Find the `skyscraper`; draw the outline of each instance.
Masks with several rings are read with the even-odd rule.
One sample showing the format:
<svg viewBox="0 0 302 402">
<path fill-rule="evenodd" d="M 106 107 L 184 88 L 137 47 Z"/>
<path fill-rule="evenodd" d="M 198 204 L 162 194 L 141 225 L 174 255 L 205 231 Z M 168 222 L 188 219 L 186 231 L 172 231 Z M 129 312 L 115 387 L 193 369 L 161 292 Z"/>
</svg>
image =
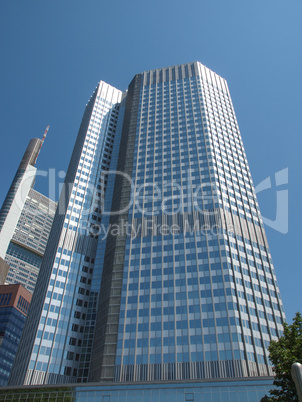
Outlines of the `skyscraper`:
<svg viewBox="0 0 302 402">
<path fill-rule="evenodd" d="M 9 190 L 0 211 L 0 256 L 10 267 L 5 280 L 7 284 L 19 283 L 32 293 L 34 289 L 42 259 L 48 239 L 54 216 L 56 207 L 56 203 L 33 189 L 36 177 L 37 168 L 35 166 L 36 161 L 49 127 L 45 131 L 42 140 L 37 138 L 30 140 L 29 144 L 25 152 Z"/>
<path fill-rule="evenodd" d="M 86 108 L 66 177 L 65 189 L 62 193 L 21 344 L 31 345 L 29 350 L 20 346 L 11 378 L 10 384 L 42 384 L 95 381 L 152 381 L 265 376 L 271 374 L 266 349 L 269 342 L 280 334 L 284 318 L 283 307 L 256 197 L 226 80 L 197 62 L 142 73 L 135 76 L 125 95 L 101 81 Z"/>
<path fill-rule="evenodd" d="M 29 191 L 33 186 L 35 181 L 36 171 L 35 163 L 42 145 L 42 140 L 35 138 L 30 140 L 30 141 L 21 161 L 11 185 L 0 211 L 0 257 L 4 259 L 10 240 L 12 237 L 19 218 L 27 195 Z"/>
<path fill-rule="evenodd" d="M 10 267 L 6 280 L 7 284 L 19 283 L 32 293 L 34 290 L 42 260 L 55 214 L 56 207 L 56 203 L 35 190 L 31 188 L 27 196 L 13 235 L 8 246 L 5 258 Z"/>
<path fill-rule="evenodd" d="M 109 170 L 116 129 L 122 92 L 101 81 L 86 107 L 65 179 L 65 185 L 61 194 L 45 253 L 32 302 L 32 307 L 25 326 L 14 371 L 11 382 L 40 383 L 75 382 L 82 377 L 87 380 L 91 351 L 95 319 L 94 317 L 101 278 L 101 266 L 95 266 L 95 258 L 98 239 L 94 232 L 94 227 L 101 221 L 101 211 L 107 180 L 104 174 Z M 22 345 L 22 341 L 33 344 L 29 355 Z M 76 364 L 66 365 L 71 359 Z M 32 327 L 38 330 L 33 332 Z"/>
</svg>

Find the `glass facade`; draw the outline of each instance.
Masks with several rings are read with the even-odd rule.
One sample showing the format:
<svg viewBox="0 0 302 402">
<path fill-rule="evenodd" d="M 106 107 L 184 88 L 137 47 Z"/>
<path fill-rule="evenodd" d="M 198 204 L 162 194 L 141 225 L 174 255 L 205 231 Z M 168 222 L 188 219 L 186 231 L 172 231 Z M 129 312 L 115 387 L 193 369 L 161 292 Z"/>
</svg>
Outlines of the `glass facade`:
<svg viewBox="0 0 302 402">
<path fill-rule="evenodd" d="M 17 360 L 16 370 L 18 381 L 25 368 L 26 376 L 23 382 L 32 384 L 46 383 L 87 381 L 88 371 L 86 360 L 90 360 L 91 348 L 87 347 L 90 340 L 90 325 L 94 323 L 92 313 L 98 293 L 93 291 L 92 284 L 99 275 L 98 271 L 100 267 L 95 267 L 95 258 L 98 236 L 95 227 L 101 219 L 102 205 L 107 182 L 106 173 L 109 169 L 116 129 L 120 101 L 122 92 L 101 81 L 86 108 L 71 161 L 66 176 L 65 185 L 60 198 L 54 223 L 44 260 L 41 269 L 43 273 L 39 277 L 35 294 L 39 301 L 32 300 L 35 307 L 30 311 L 28 325 L 25 329 L 24 342 L 28 342 L 28 337 L 32 338 L 33 343 L 30 354 Z M 32 332 L 33 324 L 36 329 L 33 337 Z"/>
<path fill-rule="evenodd" d="M 85 366 L 80 368 L 80 358 L 84 341 L 84 337 L 87 330 L 86 321 L 89 316 L 89 306 L 94 303 L 97 296 L 90 292 L 93 279 L 95 249 L 97 242 L 97 235 L 93 236 L 90 230 L 101 218 L 101 198 L 106 186 L 104 173 L 109 165 L 117 120 L 118 108 L 113 106 L 120 100 L 120 92 L 102 82 L 99 86 L 81 155 L 76 176 L 72 188 L 60 242 L 56 255 L 34 346 L 29 366 L 29 370 L 61 376 L 67 381 L 74 381 L 79 377 L 88 377 L 88 370 Z M 78 237 L 88 238 L 90 244 L 80 245 L 74 250 L 73 238 L 76 233 Z"/>
<path fill-rule="evenodd" d="M 13 307 L 2 307 L 0 310 L 0 386 L 7 385 L 8 380 L 13 363 L 16 353 L 18 345 L 22 332 L 26 317 L 19 311 Z M 0 300 L 0 305 L 2 304 Z"/>
<path fill-rule="evenodd" d="M 6 386 L 8 382 L 9 377 L 15 357 L 27 314 L 31 298 L 31 294 L 20 285 L 16 284 L 17 285 L 4 285 L 0 286 L 0 386 Z"/>
<path fill-rule="evenodd" d="M 132 230 L 125 238 L 122 253 L 116 240 L 108 239 L 104 256 L 104 268 L 108 266 L 110 260 L 120 257 L 123 261 L 119 318 L 115 322 L 118 327 L 116 338 L 97 334 L 111 329 L 113 314 L 101 311 L 105 299 L 101 297 L 99 307 L 99 321 L 108 323 L 102 327 L 97 325 L 91 376 L 91 380 L 144 381 L 259 376 L 272 374 L 266 350 L 271 339 L 276 339 L 281 334 L 284 315 L 280 295 L 247 161 L 226 81 L 199 63 L 194 63 L 142 73 L 137 77 L 130 92 L 132 100 L 125 109 L 131 124 L 121 135 L 127 137 L 125 166 L 131 164 L 131 169 L 124 170 L 131 178 L 131 190 L 128 197 L 129 207 L 125 216 Z M 114 372 L 107 352 L 98 347 L 101 342 L 115 346 Z M 116 195 L 123 199 L 123 184 L 115 180 Z M 105 280 L 100 294 L 106 291 L 109 281 Z M 113 263 L 110 273 L 114 273 L 118 265 Z M 108 362 L 96 367 L 98 359 Z M 111 286 L 117 289 L 116 283 L 112 279 Z"/>
<path fill-rule="evenodd" d="M 75 401 L 80 402 L 125 402 L 129 401 L 138 402 L 154 402 L 154 400 L 161 402 L 202 402 L 259 402 L 262 397 L 273 387 L 272 380 L 266 379 L 249 379 L 251 380 L 208 382 L 169 383 L 119 384 L 110 385 L 104 384 L 100 385 L 90 384 L 80 386 L 44 387 L 28 387 L 20 389 L 7 388 L 0 390 L 0 397 L 1 401 L 30 401 L 35 400 L 69 402 Z"/>
<path fill-rule="evenodd" d="M 284 313 L 278 286 L 244 149 L 226 81 L 197 62 L 142 73 L 135 76 L 122 100 L 121 92 L 101 82 L 87 106 L 66 178 L 67 191 L 61 195 L 58 211 L 63 197 L 67 200 L 65 209 L 57 213 L 49 243 L 43 271 L 22 340 L 33 345 L 30 356 L 21 351 L 11 377 L 11 384 L 42 384 L 96 381 L 153 381 L 219 379 L 272 375 L 266 351 L 270 341 L 281 335 Z M 33 337 L 29 329 L 33 327 L 37 329 Z"/>
</svg>

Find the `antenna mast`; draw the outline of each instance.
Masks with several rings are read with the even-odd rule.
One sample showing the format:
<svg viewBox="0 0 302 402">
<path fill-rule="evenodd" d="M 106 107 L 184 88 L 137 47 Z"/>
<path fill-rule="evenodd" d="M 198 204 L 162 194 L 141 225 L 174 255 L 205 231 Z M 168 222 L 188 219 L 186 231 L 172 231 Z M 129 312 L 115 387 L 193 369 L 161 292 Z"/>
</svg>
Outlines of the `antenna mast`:
<svg viewBox="0 0 302 402">
<path fill-rule="evenodd" d="M 42 138 L 41 141 L 39 149 L 37 152 L 36 157 L 33 164 L 34 166 L 36 162 L 41 149 L 45 139 L 49 130 L 50 126 L 51 125 L 48 125 L 45 130 Z"/>
</svg>

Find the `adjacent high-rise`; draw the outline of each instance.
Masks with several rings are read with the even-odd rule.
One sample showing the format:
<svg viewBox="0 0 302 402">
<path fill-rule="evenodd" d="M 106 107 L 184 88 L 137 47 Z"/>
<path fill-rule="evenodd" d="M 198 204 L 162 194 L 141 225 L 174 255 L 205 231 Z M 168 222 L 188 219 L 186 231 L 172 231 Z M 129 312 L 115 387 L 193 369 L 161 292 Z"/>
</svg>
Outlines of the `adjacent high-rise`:
<svg viewBox="0 0 302 402">
<path fill-rule="evenodd" d="M 85 111 L 66 175 L 65 184 L 60 197 L 33 298 L 32 305 L 24 330 L 14 370 L 11 377 L 11 383 L 42 383 L 75 382 L 79 378 L 87 381 L 95 322 L 95 314 L 101 279 L 101 267 L 95 260 L 98 237 L 94 229 L 101 221 L 103 200 L 107 182 L 106 172 L 109 171 L 113 146 L 116 142 L 117 125 L 123 123 L 118 118 L 122 92 L 101 81 L 87 105 Z M 22 347 L 24 342 L 31 345 L 30 353 Z"/>
<path fill-rule="evenodd" d="M 26 289 L 32 293 L 34 289 L 51 228 L 56 208 L 56 203 L 33 189 L 36 177 L 37 168 L 35 166 L 36 161 L 49 127 L 45 131 L 42 140 L 37 138 L 30 140 L 29 144 L 25 152 L 9 190 L 0 211 L 0 257 L 9 267 L 8 274 L 5 270 L 5 284 L 11 284 L 18 283 L 23 285 Z"/>
<path fill-rule="evenodd" d="M 28 193 L 35 183 L 36 171 L 35 163 L 42 145 L 42 140 L 35 138 L 30 140 L 30 141 L 21 161 L 6 197 L 0 211 L 0 257 L 4 259 L 10 240 L 13 235 Z"/>
<path fill-rule="evenodd" d="M 10 268 L 6 278 L 6 284 L 19 283 L 32 293 L 34 290 L 52 224 L 56 209 L 56 203 L 37 191 L 31 188 L 27 196 L 13 235 L 8 246 L 5 258 L 5 261 L 9 264 Z"/>
<path fill-rule="evenodd" d="M 86 108 L 66 177 L 21 343 L 10 380 L 10 384 L 42 384 L 99 381 L 147 381 L 217 379 L 271 375 L 271 371 L 266 350 L 270 340 L 281 334 L 284 317 L 282 302 L 244 149 L 226 81 L 197 62 L 142 73 L 135 76 L 125 94 L 101 81 Z"/>
</svg>

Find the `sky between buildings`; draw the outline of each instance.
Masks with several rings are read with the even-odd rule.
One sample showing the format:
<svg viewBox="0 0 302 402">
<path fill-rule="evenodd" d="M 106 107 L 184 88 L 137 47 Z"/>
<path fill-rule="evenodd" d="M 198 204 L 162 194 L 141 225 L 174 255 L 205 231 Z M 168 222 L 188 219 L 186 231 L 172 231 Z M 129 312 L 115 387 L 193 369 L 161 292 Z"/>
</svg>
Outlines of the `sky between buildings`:
<svg viewBox="0 0 302 402">
<path fill-rule="evenodd" d="M 47 1 L 0 0 L 0 106 L 1 116 L 0 201 L 1 205 L 30 138 L 41 136 L 49 123 L 50 129 L 37 163 L 37 168 L 45 174 L 37 179 L 36 190 L 53 198 L 58 196 L 60 180 L 59 171 L 66 171 L 85 106 L 100 79 L 124 91 L 135 74 L 147 70 L 195 61 L 199 61 L 227 80 L 230 90 L 255 186 L 270 176 L 272 187 L 257 193 L 262 216 L 275 222 L 278 209 L 286 218 L 286 208 L 277 203 L 277 191 L 288 190 L 289 201 L 288 214 L 288 233 L 282 233 L 272 228 L 274 223 L 265 226 L 288 321 L 291 321 L 296 311 L 302 311 L 301 226 L 302 165 L 301 160 L 302 139 L 301 106 L 302 80 L 301 24 L 302 4 L 300 0 L 257 0 L 250 2 L 239 0 L 157 0 L 149 1 L 127 0 L 97 0 Z M 276 186 L 275 173 L 287 168 L 289 175 L 288 185 Z M 55 195 L 52 184 L 49 190 L 49 182 L 55 183 Z"/>
</svg>

